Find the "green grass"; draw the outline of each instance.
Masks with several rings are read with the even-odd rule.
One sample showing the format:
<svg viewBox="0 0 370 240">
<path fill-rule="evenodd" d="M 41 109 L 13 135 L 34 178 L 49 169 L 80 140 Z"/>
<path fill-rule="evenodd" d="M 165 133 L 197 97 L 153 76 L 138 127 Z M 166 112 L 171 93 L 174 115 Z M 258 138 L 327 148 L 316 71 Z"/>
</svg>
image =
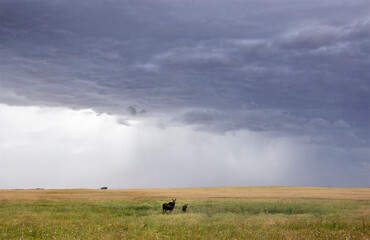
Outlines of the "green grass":
<svg viewBox="0 0 370 240">
<path fill-rule="evenodd" d="M 165 239 L 328 239 L 369 239 L 369 201 L 342 200 L 216 200 L 178 199 L 173 213 L 162 214 L 162 202 L 167 202 L 171 199 L 144 198 L 145 199 L 108 200 L 0 200 L 0 239 Z M 188 212 L 183 214 L 180 207 L 185 203 L 189 203 Z"/>
</svg>

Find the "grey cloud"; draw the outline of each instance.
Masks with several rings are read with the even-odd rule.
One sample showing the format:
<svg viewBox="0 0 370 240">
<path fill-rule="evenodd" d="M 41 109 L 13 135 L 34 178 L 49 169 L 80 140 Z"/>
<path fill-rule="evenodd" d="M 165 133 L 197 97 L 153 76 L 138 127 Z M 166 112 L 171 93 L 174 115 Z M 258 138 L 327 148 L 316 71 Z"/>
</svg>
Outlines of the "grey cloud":
<svg viewBox="0 0 370 240">
<path fill-rule="evenodd" d="M 325 50 L 325 49 L 332 50 L 333 48 L 338 51 L 335 53 L 340 54 L 342 49 L 342 51 L 349 50 L 345 48 L 348 48 L 351 43 L 353 48 L 353 44 L 360 46 L 367 42 L 370 36 L 369 29 L 370 20 L 362 21 L 352 22 L 346 25 L 336 26 L 324 25 L 314 26 L 308 29 L 301 30 L 297 33 L 290 34 L 277 41 L 283 48 L 300 50 L 298 49 L 316 50 L 320 49 Z"/>
<path fill-rule="evenodd" d="M 283 47 L 291 48 L 295 49 L 300 48 L 317 49 L 317 48 L 325 46 L 334 44 L 338 39 L 339 35 L 338 37 L 339 32 L 334 29 L 318 27 L 311 30 L 307 30 L 299 32 L 298 34 L 292 37 L 288 37 L 288 38 L 283 40 L 282 43 Z"/>
<path fill-rule="evenodd" d="M 274 110 L 252 110 L 227 113 L 218 111 L 206 110 L 191 110 L 186 112 L 173 120 L 178 121 L 182 121 L 193 126 L 197 129 L 214 132 L 234 131 L 240 129 L 248 129 L 252 131 L 260 132 L 264 131 L 269 132 L 273 132 L 277 136 L 281 135 L 300 136 L 304 136 L 306 143 L 318 145 L 324 144 L 328 146 L 342 147 L 346 148 L 351 147 L 364 147 L 368 146 L 368 142 L 354 131 L 353 126 L 342 119 L 331 121 L 321 118 L 298 117 L 282 111 Z"/>
<path fill-rule="evenodd" d="M 187 69 L 192 68 L 197 68 L 200 70 L 206 70 L 208 71 L 214 68 L 221 67 L 225 65 L 230 64 L 230 60 L 227 53 L 222 49 L 216 47 L 212 48 L 205 46 L 195 46 L 197 47 L 176 48 L 166 52 L 159 54 L 154 57 L 154 60 L 159 62 L 161 64 L 169 65 L 170 68 L 178 65 L 178 67 Z"/>
<path fill-rule="evenodd" d="M 131 106 L 130 106 L 127 108 L 130 115 L 136 115 L 137 113 L 137 111 L 135 107 Z"/>
<path fill-rule="evenodd" d="M 108 2 L 92 1 L 12 1 L 2 0 L 1 5 L 0 20 L 1 82 L 1 101 L 9 104 L 66 106 L 76 108 L 92 108 L 99 112 L 138 115 L 143 109 L 179 118 L 184 124 L 197 124 L 216 132 L 240 129 L 251 129 L 255 131 L 279 131 L 288 134 L 292 132 L 316 137 L 328 134 L 331 142 L 353 145 L 353 138 L 358 137 L 358 142 L 369 144 L 369 100 L 370 57 L 369 18 L 367 12 L 369 5 L 367 1 L 313 1 L 307 2 L 287 1 L 204 1 L 195 3 L 190 1 L 112 1 Z M 345 131 L 334 124 L 341 120 L 347 127 Z M 317 119 L 328 121 L 328 125 L 318 123 Z M 185 113 L 189 109 L 200 109 Z"/>
<path fill-rule="evenodd" d="M 118 118 L 117 121 L 117 123 L 122 125 L 129 126 L 130 126 L 129 120 L 125 118 Z"/>
</svg>

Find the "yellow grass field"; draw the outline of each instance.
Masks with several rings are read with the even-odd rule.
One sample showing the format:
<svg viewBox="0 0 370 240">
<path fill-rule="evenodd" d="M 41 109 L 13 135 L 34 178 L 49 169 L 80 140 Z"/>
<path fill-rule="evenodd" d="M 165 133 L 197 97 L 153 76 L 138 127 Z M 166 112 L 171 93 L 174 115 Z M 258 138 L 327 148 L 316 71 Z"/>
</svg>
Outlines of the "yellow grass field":
<svg viewBox="0 0 370 240">
<path fill-rule="evenodd" d="M 214 188 L 197 188 L 159 189 L 150 189 L 104 190 L 80 189 L 52 190 L 0 190 L 0 200 L 29 200 L 46 199 L 50 200 L 67 199 L 102 200 L 115 199 L 148 198 L 169 198 L 204 199 L 254 200 L 299 199 L 320 199 L 343 200 L 359 200 L 370 201 L 370 188 L 329 188 L 307 187 L 216 187 Z"/>
<path fill-rule="evenodd" d="M 152 189 L 106 190 L 76 189 L 54 190 L 0 190 L 0 239 L 370 239 L 369 228 L 370 224 L 370 188 L 322 188 L 300 187 L 221 187 L 216 188 Z M 162 204 L 174 198 L 177 199 L 174 212 L 162 214 Z M 188 212 L 182 212 L 180 206 L 189 203 Z"/>
</svg>

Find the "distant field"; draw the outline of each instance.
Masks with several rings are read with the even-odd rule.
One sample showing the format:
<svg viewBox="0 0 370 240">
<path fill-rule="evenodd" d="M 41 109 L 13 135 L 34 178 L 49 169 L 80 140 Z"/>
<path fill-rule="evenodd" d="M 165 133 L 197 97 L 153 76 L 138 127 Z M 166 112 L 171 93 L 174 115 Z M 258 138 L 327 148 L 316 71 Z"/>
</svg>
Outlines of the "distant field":
<svg viewBox="0 0 370 240">
<path fill-rule="evenodd" d="M 210 188 L 164 189 L 104 190 L 75 189 L 71 190 L 0 190 L 0 239 L 370 239 L 370 189 L 312 188 L 286 187 L 237 187 L 233 188 Z M 172 213 L 162 214 L 162 202 L 168 202 L 173 198 L 177 199 L 175 209 Z M 189 203 L 188 211 L 183 213 L 180 206 Z"/>
</svg>

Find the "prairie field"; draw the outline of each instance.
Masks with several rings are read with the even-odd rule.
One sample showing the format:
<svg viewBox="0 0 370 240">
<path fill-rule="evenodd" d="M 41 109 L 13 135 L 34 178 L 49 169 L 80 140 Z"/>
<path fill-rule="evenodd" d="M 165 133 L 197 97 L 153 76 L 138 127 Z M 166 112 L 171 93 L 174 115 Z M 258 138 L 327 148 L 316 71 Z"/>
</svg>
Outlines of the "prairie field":
<svg viewBox="0 0 370 240">
<path fill-rule="evenodd" d="M 226 187 L 222 188 L 151 189 L 109 190 L 75 189 L 59 190 L 0 190 L 0 239 L 347 239 L 370 239 L 370 188 L 322 188 L 288 187 Z M 162 203 L 177 199 L 173 212 L 162 213 Z M 188 206 L 187 212 L 182 212 L 181 208 L 186 202 Z"/>
</svg>

